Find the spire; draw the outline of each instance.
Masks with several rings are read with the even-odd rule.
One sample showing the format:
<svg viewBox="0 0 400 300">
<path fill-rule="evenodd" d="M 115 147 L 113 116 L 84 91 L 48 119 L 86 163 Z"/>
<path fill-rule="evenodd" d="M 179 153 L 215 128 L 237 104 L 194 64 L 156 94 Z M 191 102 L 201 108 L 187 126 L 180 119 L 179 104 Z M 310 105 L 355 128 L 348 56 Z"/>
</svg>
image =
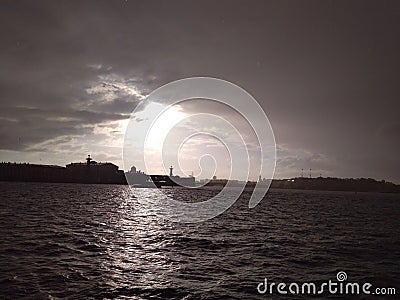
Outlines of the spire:
<svg viewBox="0 0 400 300">
<path fill-rule="evenodd" d="M 90 153 L 86 159 L 87 163 L 87 165 L 90 165 L 92 158 L 90 157 Z"/>
</svg>

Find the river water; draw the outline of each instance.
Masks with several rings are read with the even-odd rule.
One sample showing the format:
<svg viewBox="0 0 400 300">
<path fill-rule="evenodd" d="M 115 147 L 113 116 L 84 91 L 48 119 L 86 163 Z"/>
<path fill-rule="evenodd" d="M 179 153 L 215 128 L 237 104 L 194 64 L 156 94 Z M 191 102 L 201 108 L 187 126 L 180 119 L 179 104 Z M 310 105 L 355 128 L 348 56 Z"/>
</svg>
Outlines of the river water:
<svg viewBox="0 0 400 300">
<path fill-rule="evenodd" d="M 301 191 L 272 189 L 257 207 L 248 209 L 249 192 L 245 192 L 237 202 L 223 214 L 209 221 L 192 224 L 175 223 L 150 213 L 139 199 L 156 197 L 155 190 L 142 188 L 130 191 L 128 186 L 61 184 L 13 183 L 1 182 L 0 187 L 0 299 L 56 299 L 60 298 L 71 299 L 258 299 L 275 298 L 276 295 L 258 294 L 257 285 L 265 280 L 277 282 L 320 282 L 335 278 L 338 271 L 345 271 L 350 281 L 369 282 L 374 286 L 395 287 L 400 291 L 400 195 L 384 194 Z M 175 199 L 202 199 L 214 195 L 216 191 L 173 189 L 166 191 Z M 337 297 L 324 294 L 322 298 Z M 296 295 L 293 299 L 309 297 Z M 393 299 L 397 296 L 386 296 Z"/>
</svg>

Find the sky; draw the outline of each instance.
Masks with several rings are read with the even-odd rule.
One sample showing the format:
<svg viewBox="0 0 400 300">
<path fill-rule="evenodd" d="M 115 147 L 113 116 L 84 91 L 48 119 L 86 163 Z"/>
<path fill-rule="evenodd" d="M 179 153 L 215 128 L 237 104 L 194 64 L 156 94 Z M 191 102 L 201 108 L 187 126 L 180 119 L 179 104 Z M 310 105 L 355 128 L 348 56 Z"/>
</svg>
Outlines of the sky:
<svg viewBox="0 0 400 300">
<path fill-rule="evenodd" d="M 277 150 L 276 178 L 300 176 L 302 167 L 306 174 L 311 167 L 313 176 L 368 177 L 400 183 L 399 135 L 400 129 L 400 5 L 397 1 L 150 1 L 22 1 L 3 1 L 0 13 L 0 161 L 11 161 L 61 165 L 82 160 L 90 153 L 96 161 L 111 161 L 123 168 L 122 151 L 124 134 L 131 112 L 155 89 L 175 80 L 196 76 L 216 77 L 234 83 L 249 92 L 259 103 L 268 117 L 275 135 Z M 179 109 L 183 114 L 201 109 L 195 106 Z M 226 176 L 222 169 L 217 176 Z"/>
</svg>

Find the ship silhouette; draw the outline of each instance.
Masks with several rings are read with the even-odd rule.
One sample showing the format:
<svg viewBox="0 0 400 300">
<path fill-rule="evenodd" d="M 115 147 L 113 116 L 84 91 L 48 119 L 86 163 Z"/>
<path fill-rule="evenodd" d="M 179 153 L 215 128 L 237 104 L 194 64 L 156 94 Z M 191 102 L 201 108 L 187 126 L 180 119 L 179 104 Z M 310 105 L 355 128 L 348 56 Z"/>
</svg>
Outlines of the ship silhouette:
<svg viewBox="0 0 400 300">
<path fill-rule="evenodd" d="M 136 167 L 132 166 L 131 170 L 125 173 L 126 178 L 128 184 L 134 187 L 158 187 L 156 188 L 167 187 L 179 186 L 190 187 L 195 187 L 196 183 L 195 181 L 195 177 L 191 176 L 187 177 L 181 177 L 173 174 L 173 168 L 171 165 L 169 175 L 148 175 L 141 171 L 137 171 Z"/>
</svg>

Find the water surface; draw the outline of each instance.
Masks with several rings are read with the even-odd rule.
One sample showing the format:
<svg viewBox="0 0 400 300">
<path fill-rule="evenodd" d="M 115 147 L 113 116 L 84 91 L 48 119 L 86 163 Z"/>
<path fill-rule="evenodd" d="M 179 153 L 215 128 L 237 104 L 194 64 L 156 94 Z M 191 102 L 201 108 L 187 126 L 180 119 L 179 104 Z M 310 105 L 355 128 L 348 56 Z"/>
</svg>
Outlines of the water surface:
<svg viewBox="0 0 400 300">
<path fill-rule="evenodd" d="M 194 224 L 180 224 L 159 218 L 154 212 L 150 213 L 139 200 L 155 198 L 153 189 L 137 189 L 131 194 L 127 186 L 103 185 L 13 183 L 4 183 L 0 184 L 1 195 L 0 208 L 0 297 L 11 299 L 27 297 L 32 298 L 157 299 L 266 299 L 267 295 L 257 295 L 256 286 L 265 278 L 277 282 L 323 281 L 336 278 L 337 271 L 344 270 L 352 281 L 367 281 L 381 287 L 400 287 L 400 195 L 383 194 L 270 190 L 266 198 L 255 209 L 248 209 L 249 193 L 244 193 L 239 201 L 222 215 L 206 222 Z M 177 199 L 191 201 L 213 196 L 216 191 L 201 191 L 181 189 L 171 189 L 166 192 Z"/>
</svg>

